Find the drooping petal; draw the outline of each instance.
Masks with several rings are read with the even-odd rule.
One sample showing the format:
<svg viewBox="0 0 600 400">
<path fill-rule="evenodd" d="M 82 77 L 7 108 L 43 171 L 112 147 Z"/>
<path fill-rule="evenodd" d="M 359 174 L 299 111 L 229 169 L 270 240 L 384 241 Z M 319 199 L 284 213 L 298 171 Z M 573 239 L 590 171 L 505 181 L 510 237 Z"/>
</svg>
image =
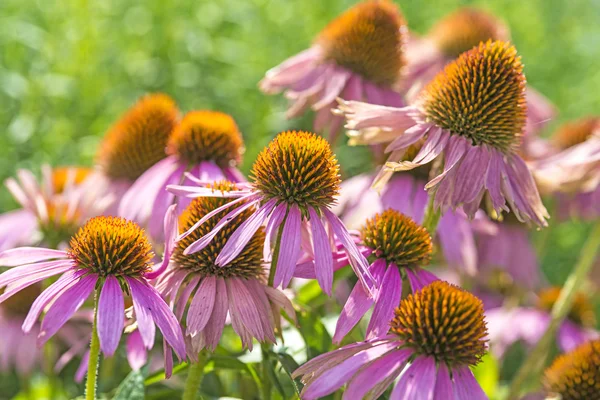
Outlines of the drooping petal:
<svg viewBox="0 0 600 400">
<path fill-rule="evenodd" d="M 231 312 L 239 317 L 240 321 L 251 334 L 260 341 L 264 341 L 265 335 L 258 310 L 247 287 L 237 278 L 231 278 L 226 281 L 228 289 L 228 295 Z"/>
<path fill-rule="evenodd" d="M 436 363 L 434 357 L 425 356 L 423 357 L 417 357 L 403 374 L 391 394 L 390 400 L 433 400 L 436 377 Z"/>
<path fill-rule="evenodd" d="M 352 329 L 360 320 L 373 304 L 373 299 L 369 297 L 362 284 L 358 283 L 354 287 L 348 298 L 338 319 L 333 339 L 333 343 L 340 343 L 341 341 Z"/>
<path fill-rule="evenodd" d="M 211 316 L 203 332 L 205 338 L 206 346 L 210 351 L 214 351 L 218 344 L 224 327 L 228 311 L 228 301 L 227 288 L 223 279 L 221 278 L 217 278 L 216 285 L 216 293 L 215 302 Z"/>
<path fill-rule="evenodd" d="M 309 208 L 310 221 L 312 236 L 315 259 L 314 261 L 315 273 L 320 286 L 330 297 L 333 281 L 333 257 L 330 242 L 328 236 L 319 216 L 317 214 L 312 208 Z"/>
<path fill-rule="evenodd" d="M 290 318 L 296 323 L 297 322 L 295 310 L 290 300 L 286 297 L 284 293 L 277 289 L 265 285 L 265 291 L 270 301 L 278 307 L 282 309 L 287 315 Z"/>
<path fill-rule="evenodd" d="M 68 253 L 64 251 L 33 247 L 20 247 L 18 248 L 6 250 L 0 253 L 0 266 L 11 267 L 37 263 L 42 261 L 56 259 L 63 259 L 68 257 Z"/>
<path fill-rule="evenodd" d="M 136 319 L 141 337 L 144 344 L 147 349 L 151 349 L 153 347 L 155 338 L 155 327 L 150 310 L 152 307 L 147 300 L 146 296 L 142 295 L 144 294 L 143 287 L 140 291 L 139 289 L 142 285 L 134 278 L 125 278 L 130 288 L 132 301 Z"/>
<path fill-rule="evenodd" d="M 147 360 L 147 352 L 145 347 L 139 330 L 137 329 L 128 335 L 126 342 L 126 351 L 127 359 L 131 368 L 136 371 L 142 368 L 146 364 Z"/>
<path fill-rule="evenodd" d="M 216 285 L 216 279 L 214 276 L 210 276 L 203 279 L 198 288 L 191 302 L 187 316 L 187 329 L 186 334 L 190 335 L 194 335 L 205 327 L 209 320 L 215 303 Z"/>
<path fill-rule="evenodd" d="M 177 204 L 173 204 L 168 209 L 164 217 L 164 224 L 165 246 L 163 257 L 163 259 L 159 267 L 150 272 L 145 274 L 146 278 L 151 280 L 156 278 L 165 271 L 170 261 L 171 256 L 176 244 L 178 232 L 178 225 Z"/>
<path fill-rule="evenodd" d="M 280 286 L 287 287 L 292 278 L 296 264 L 300 256 L 301 246 L 301 229 L 302 217 L 300 211 L 295 204 L 288 209 L 288 214 L 283 224 L 283 228 L 281 237 L 280 246 L 277 262 L 277 269 L 275 273 L 274 286 Z"/>
<path fill-rule="evenodd" d="M 122 290 L 118 281 L 114 276 L 108 276 L 104 283 L 100 294 L 97 313 L 98 327 L 98 334 L 101 348 L 103 353 L 107 356 L 112 356 L 116 350 L 120 340 L 124 325 L 124 302 Z"/>
<path fill-rule="evenodd" d="M 453 369 L 453 383 L 455 399 L 458 400 L 488 400 L 488 398 L 483 391 L 468 366 L 464 366 Z"/>
<path fill-rule="evenodd" d="M 433 400 L 453 400 L 455 399 L 452 382 L 450 376 L 449 370 L 444 362 L 440 362 L 438 366 L 437 377 L 436 375 L 434 394 Z"/>
<path fill-rule="evenodd" d="M 400 303 L 402 291 L 402 282 L 399 270 L 393 263 L 387 269 L 384 276 L 375 302 L 375 306 L 367 330 L 367 339 L 384 336 L 389 331 L 390 323 L 394 316 L 394 310 Z"/>
</svg>

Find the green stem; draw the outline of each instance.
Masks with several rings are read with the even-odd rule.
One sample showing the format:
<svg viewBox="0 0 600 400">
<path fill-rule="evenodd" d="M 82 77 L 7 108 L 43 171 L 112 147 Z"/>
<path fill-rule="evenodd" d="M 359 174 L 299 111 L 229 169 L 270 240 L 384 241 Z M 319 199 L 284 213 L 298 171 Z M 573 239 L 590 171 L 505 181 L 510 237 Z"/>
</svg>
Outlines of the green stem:
<svg viewBox="0 0 600 400">
<path fill-rule="evenodd" d="M 263 377 L 262 382 L 262 396 L 263 400 L 271 400 L 271 394 L 272 388 L 270 375 L 268 371 L 272 368 L 269 359 L 269 355 L 270 345 L 266 344 L 261 344 L 262 356 L 262 373 Z"/>
<path fill-rule="evenodd" d="M 431 192 L 429 196 L 427 207 L 424 214 L 423 222 L 423 226 L 429 233 L 432 239 L 434 238 L 435 234 L 439 221 L 441 217 L 441 209 L 435 209 L 434 204 L 435 192 Z"/>
<path fill-rule="evenodd" d="M 580 259 L 566 281 L 557 300 L 552 309 L 551 314 L 551 321 L 545 333 L 532 350 L 528 357 L 518 371 L 511 385 L 509 393 L 508 400 L 514 400 L 518 399 L 523 385 L 528 379 L 533 382 L 538 382 L 542 371 L 545 364 L 547 355 L 552 344 L 556 333 L 561 324 L 571 309 L 573 304 L 578 290 L 586 281 L 588 274 L 592 267 L 597 253 L 600 246 L 600 222 L 597 222 L 582 249 Z"/>
<path fill-rule="evenodd" d="M 96 398 L 97 377 L 99 358 L 100 345 L 97 330 L 98 293 L 96 289 L 94 297 L 94 319 L 92 327 L 92 334 L 88 364 L 86 387 L 85 395 L 87 400 L 95 400 Z"/>
<path fill-rule="evenodd" d="M 195 400 L 199 391 L 203 378 L 204 369 L 209 356 L 208 352 L 204 350 L 199 353 L 198 362 L 196 363 L 190 363 L 188 370 L 188 374 L 182 398 L 182 400 Z"/>
<path fill-rule="evenodd" d="M 274 248 L 268 280 L 268 285 L 272 287 L 274 286 L 275 272 L 276 272 L 280 249 L 283 226 L 285 222 L 285 217 L 278 230 Z"/>
</svg>

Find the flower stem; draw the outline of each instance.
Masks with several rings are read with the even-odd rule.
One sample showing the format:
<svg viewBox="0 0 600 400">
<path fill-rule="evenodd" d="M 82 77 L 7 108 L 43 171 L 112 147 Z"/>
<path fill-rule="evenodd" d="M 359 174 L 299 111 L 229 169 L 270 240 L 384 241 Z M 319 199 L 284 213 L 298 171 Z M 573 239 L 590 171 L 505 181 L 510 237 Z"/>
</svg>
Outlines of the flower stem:
<svg viewBox="0 0 600 400">
<path fill-rule="evenodd" d="M 285 218 L 279 227 L 276 239 L 269 273 L 268 282 L 269 286 L 273 287 L 279 256 L 283 227 L 285 222 Z"/>
<path fill-rule="evenodd" d="M 508 400 L 518 399 L 523 385 L 526 381 L 538 382 L 543 368 L 546 362 L 546 358 L 556 333 L 558 329 L 572 307 L 578 290 L 587 278 L 589 272 L 593 265 L 597 253 L 600 246 L 600 222 L 597 222 L 593 228 L 583 248 L 578 262 L 565 283 L 558 298 L 551 311 L 551 321 L 546 331 L 531 352 L 519 370 L 511 385 L 509 393 Z"/>
<path fill-rule="evenodd" d="M 99 358 L 100 345 L 97 330 L 97 321 L 98 299 L 98 290 L 96 290 L 94 297 L 94 318 L 92 328 L 92 334 L 88 364 L 86 387 L 85 395 L 87 400 L 95 400 L 96 398 L 97 377 Z"/>
<path fill-rule="evenodd" d="M 204 350 L 199 353 L 199 354 L 197 363 L 190 363 L 190 367 L 188 369 L 188 374 L 182 398 L 182 400 L 195 400 L 197 396 L 199 390 L 203 379 L 204 368 L 209 357 L 208 351 Z"/>
<path fill-rule="evenodd" d="M 269 371 L 272 367 L 270 363 L 268 354 L 270 349 L 270 345 L 266 344 L 261 344 L 262 358 L 262 373 L 263 377 L 262 382 L 262 400 L 271 400 L 271 393 L 272 389 L 271 380 L 270 376 Z"/>
</svg>

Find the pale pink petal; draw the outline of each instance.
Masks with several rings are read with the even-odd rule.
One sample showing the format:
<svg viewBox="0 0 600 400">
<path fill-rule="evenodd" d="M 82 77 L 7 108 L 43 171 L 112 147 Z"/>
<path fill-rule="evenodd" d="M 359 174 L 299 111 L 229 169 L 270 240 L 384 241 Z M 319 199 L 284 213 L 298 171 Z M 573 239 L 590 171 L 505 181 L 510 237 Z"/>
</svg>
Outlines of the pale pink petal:
<svg viewBox="0 0 600 400">
<path fill-rule="evenodd" d="M 165 271 L 170 261 L 171 256 L 177 242 L 178 228 L 178 224 L 177 205 L 173 204 L 168 209 L 164 217 L 164 225 L 165 247 L 162 261 L 159 267 L 144 275 L 148 279 L 155 279 Z"/>
<path fill-rule="evenodd" d="M 330 296 L 333 282 L 333 260 L 332 251 L 327 233 L 320 218 L 312 208 L 309 208 L 310 221 L 315 258 L 315 274 L 321 288 Z"/>
<path fill-rule="evenodd" d="M 56 259 L 63 259 L 69 257 L 66 251 L 47 249 L 35 247 L 21 247 L 19 248 L 11 249 L 0 252 L 0 266 L 10 267 L 19 266 L 26 264 L 30 264 L 37 263 L 41 261 Z"/>
<path fill-rule="evenodd" d="M 126 345 L 126 351 L 127 359 L 131 368 L 136 371 L 142 368 L 146 364 L 147 360 L 147 352 L 145 347 L 140 333 L 138 329 L 136 329 L 127 336 Z"/>
<path fill-rule="evenodd" d="M 228 311 L 228 301 L 227 288 L 223 279 L 221 278 L 217 278 L 216 293 L 215 302 L 211 316 L 204 330 L 203 334 L 205 338 L 207 350 L 214 351 L 218 344 L 224 327 Z"/>
<path fill-rule="evenodd" d="M 210 318 L 215 303 L 216 287 L 216 279 L 214 276 L 210 276 L 203 279 L 198 288 L 191 302 L 187 315 L 187 326 L 186 335 L 194 335 L 199 331 L 203 330 Z"/>
<path fill-rule="evenodd" d="M 260 341 L 264 341 L 265 335 L 258 310 L 247 287 L 237 278 L 232 278 L 227 280 L 228 288 L 228 295 L 231 312 L 239 317 L 240 321 L 251 335 Z"/>
<path fill-rule="evenodd" d="M 114 276 L 108 276 L 103 284 L 99 299 L 97 312 L 98 330 L 98 334 L 102 351 L 107 356 L 112 356 L 118 347 L 124 325 L 124 302 L 122 290 L 118 281 Z"/>
<path fill-rule="evenodd" d="M 295 322 L 297 322 L 295 310 L 290 300 L 284 293 L 277 289 L 267 286 L 264 287 L 264 288 L 269 300 L 275 305 L 283 310 L 287 315 L 290 318 Z"/>
<path fill-rule="evenodd" d="M 287 287 L 292 278 L 296 264 L 300 256 L 301 229 L 302 217 L 300 211 L 296 205 L 292 205 L 288 210 L 288 214 L 283 224 L 280 247 L 277 262 L 277 268 L 274 279 L 274 286 L 280 286 Z"/>
<path fill-rule="evenodd" d="M 276 93 L 299 80 L 311 70 L 321 52 L 319 47 L 313 46 L 284 61 L 283 63 L 267 71 L 263 80 L 259 84 L 260 89 L 264 92 L 270 94 Z"/>
</svg>

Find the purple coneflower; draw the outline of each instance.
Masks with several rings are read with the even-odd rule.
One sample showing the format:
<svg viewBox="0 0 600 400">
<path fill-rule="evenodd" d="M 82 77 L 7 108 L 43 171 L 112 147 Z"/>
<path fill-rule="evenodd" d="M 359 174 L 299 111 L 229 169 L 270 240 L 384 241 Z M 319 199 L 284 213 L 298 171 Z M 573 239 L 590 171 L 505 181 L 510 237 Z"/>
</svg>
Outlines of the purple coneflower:
<svg viewBox="0 0 600 400">
<path fill-rule="evenodd" d="M 519 220 L 545 226 L 548 215 L 540 199 L 537 188 L 528 168 L 517 152 L 525 121 L 525 78 L 522 71 L 522 65 L 514 47 L 507 43 L 489 41 L 463 54 L 443 70 L 422 92 L 416 105 L 402 108 L 392 108 L 351 101 L 343 101 L 338 110 L 346 115 L 351 138 L 358 144 L 384 143 L 393 140 L 386 150 L 391 153 L 375 184 L 379 188 L 386 182 L 393 171 L 406 171 L 425 165 L 443 156 L 444 168 L 424 188 L 435 191 L 435 207 L 443 210 L 460 207 L 472 218 L 475 214 L 483 197 L 486 193 L 495 212 L 508 211 L 507 200 Z M 424 139 L 421 149 L 412 160 L 402 161 L 409 147 Z"/>
<path fill-rule="evenodd" d="M 479 400 L 487 399 L 469 367 L 478 363 L 486 351 L 485 338 L 487 334 L 481 302 L 473 295 L 457 287 L 442 281 L 435 281 L 402 301 L 396 310 L 389 335 L 349 345 L 314 358 L 295 371 L 293 377 L 301 376 L 305 385 L 300 397 L 306 400 L 321 398 L 337 390 L 348 382 L 343 399 L 377 399 L 400 376 L 391 394 L 391 399 L 433 399 L 458 400 L 462 399 Z"/>
<path fill-rule="evenodd" d="M 235 331 L 241 338 L 243 346 L 251 349 L 253 337 L 262 342 L 275 342 L 275 329 L 279 327 L 280 309 L 284 310 L 291 319 L 296 317 L 291 303 L 281 291 L 266 285 L 266 278 L 263 253 L 265 233 L 262 227 L 255 231 L 250 239 L 233 259 L 224 264 L 217 264 L 216 260 L 225 244 L 236 230 L 254 214 L 253 208 L 246 208 L 215 235 L 210 244 L 195 253 L 186 253 L 186 248 L 197 240 L 210 233 L 228 211 L 222 208 L 232 199 L 215 197 L 200 197 L 192 201 L 179 217 L 179 226 L 176 217 L 169 217 L 166 229 L 169 242 L 165 256 L 170 260 L 166 272 L 159 277 L 156 288 L 174 304 L 175 313 L 186 327 L 185 333 L 191 344 L 187 351 L 191 360 L 197 359 L 199 352 L 205 348 L 212 352 L 218 345 L 228 313 Z M 218 209 L 222 209 L 214 217 L 201 225 L 180 241 L 176 242 L 177 235 L 186 231 L 206 215 Z M 220 181 L 211 186 L 211 190 L 229 193 L 239 190 L 234 183 Z"/>
<path fill-rule="evenodd" d="M 184 239 L 209 220 L 226 209 L 232 209 L 209 231 L 185 248 L 184 254 L 193 254 L 211 245 L 215 236 L 230 223 L 234 217 L 251 208 L 252 213 L 229 237 L 215 261 L 216 266 L 225 266 L 238 257 L 255 233 L 266 223 L 265 251 L 271 252 L 271 240 L 274 236 L 273 264 L 277 268 L 272 272 L 272 283 L 276 286 L 287 287 L 293 277 L 295 268 L 303 250 L 315 255 L 315 274 L 323 290 L 330 295 L 333 281 L 333 245 L 335 236 L 341 242 L 347 252 L 350 264 L 367 290 L 372 290 L 374 280 L 369 271 L 369 264 L 359 250 L 342 222 L 330 210 L 339 192 L 339 165 L 326 140 L 312 133 L 301 131 L 287 131 L 279 134 L 257 157 L 252 170 L 251 183 L 238 186 L 239 190 L 219 191 L 209 187 L 194 187 L 170 186 L 173 193 L 189 197 L 213 197 L 238 198 L 204 215 L 179 238 Z"/>
<path fill-rule="evenodd" d="M 184 175 L 204 181 L 211 181 L 225 179 L 236 182 L 246 180 L 235 166 L 241 162 L 241 155 L 244 149 L 242 137 L 233 118 L 225 113 L 213 111 L 192 111 L 185 115 L 181 122 L 175 127 L 169 139 L 166 150 L 168 156 L 144 172 L 124 195 L 119 207 L 119 215 L 148 227 L 148 231 L 153 240 L 162 240 L 163 219 L 168 208 L 174 201 L 174 195 L 166 190 L 168 184 L 180 184 L 189 185 L 194 183 Z M 185 200 L 179 209 L 183 209 L 188 204 Z"/>
<path fill-rule="evenodd" d="M 179 357 L 185 358 L 185 346 L 180 328 L 174 315 L 155 289 L 149 284 L 145 276 L 151 270 L 153 253 L 143 230 L 134 223 L 121 218 L 111 217 L 96 217 L 89 220 L 70 240 L 69 249 L 65 251 L 41 248 L 25 247 L 8 250 L 0 253 L 0 265 L 14 267 L 0 275 L 0 289 L 4 289 L 0 302 L 4 301 L 25 288 L 50 277 L 61 274 L 60 278 L 41 293 L 31 307 L 22 327 L 24 332 L 30 332 L 41 313 L 45 311 L 45 316 L 41 323 L 38 343 L 43 344 L 59 330 L 95 291 L 97 292 L 96 324 L 101 351 L 108 356 L 114 354 L 120 340 L 124 325 L 124 291 L 130 294 L 139 330 L 145 345 L 149 350 L 154 344 L 156 322 L 165 339 L 172 346 Z"/>
<path fill-rule="evenodd" d="M 559 398 L 563 400 L 596 400 L 600 399 L 600 340 L 594 340 L 583 344 L 566 354 L 558 356 L 546 370 L 544 374 L 543 383 L 545 394 L 544 398 Z"/>
<path fill-rule="evenodd" d="M 407 70 L 410 82 L 417 82 L 421 86 L 427 83 L 443 70 L 445 66 L 463 53 L 489 40 L 498 41 L 510 41 L 510 32 L 506 24 L 495 16 L 481 9 L 470 7 L 462 7 L 438 21 L 423 39 L 411 39 L 406 48 Z M 527 112 L 527 118 L 525 130 L 526 135 L 524 139 L 526 141 L 530 133 L 535 133 L 542 129 L 556 114 L 556 109 L 544 96 L 528 87 L 526 92 Z M 415 87 L 411 91 L 415 92 Z"/>
<path fill-rule="evenodd" d="M 333 341 L 339 343 L 360 320 L 367 311 L 374 305 L 374 309 L 366 333 L 366 339 L 380 337 L 386 335 L 390 326 L 390 322 L 394 316 L 394 310 L 400 302 L 402 294 L 402 279 L 408 279 L 413 292 L 438 279 L 433 274 L 420 267 L 430 262 L 433 248 L 431 238 L 426 229 L 420 226 L 408 217 L 392 209 L 388 209 L 367 220 L 361 231 L 362 244 L 369 250 L 369 255 L 374 259 L 369 268 L 378 283 L 378 292 L 376 298 L 371 298 L 360 283 L 356 284 L 349 297 L 341 313 L 337 323 Z"/>
<path fill-rule="evenodd" d="M 109 209 L 108 213 L 113 215 L 117 212 L 120 199 L 133 183 L 147 170 L 159 161 L 166 157 L 165 149 L 170 136 L 178 121 L 179 111 L 174 101 L 168 96 L 164 94 L 151 94 L 143 97 L 122 116 L 109 130 L 100 144 L 96 157 L 97 170 L 86 180 L 85 184 L 93 189 L 101 188 L 103 192 L 113 194 L 116 200 Z"/>
<path fill-rule="evenodd" d="M 289 59 L 267 72 L 265 77 L 260 83 L 260 87 L 263 92 L 271 94 L 283 91 L 292 104 L 287 113 L 288 118 L 296 117 L 310 107 L 315 111 L 314 129 L 318 132 L 329 131 L 330 136 L 335 137 L 344 120 L 332 114 L 330 109 L 335 108 L 335 98 L 340 97 L 350 100 L 364 100 L 371 103 L 394 106 L 403 106 L 402 96 L 393 89 L 401 78 L 404 65 L 403 49 L 407 34 L 406 23 L 397 8 L 392 2 L 384 0 L 372 0 L 359 3 L 328 24 L 310 48 Z"/>
<path fill-rule="evenodd" d="M 535 345 L 547 329 L 551 319 L 550 312 L 560 294 L 561 288 L 557 287 L 552 287 L 539 292 L 537 307 L 498 308 L 487 310 L 486 315 L 490 335 L 491 351 L 500 358 L 510 346 L 520 340 L 529 346 Z M 569 351 L 587 340 L 599 337 L 599 333 L 591 328 L 595 325 L 595 315 L 593 307 L 584 294 L 578 293 L 574 303 L 567 317 L 560 327 L 557 334 L 557 340 L 559 347 L 562 351 Z"/>
</svg>

